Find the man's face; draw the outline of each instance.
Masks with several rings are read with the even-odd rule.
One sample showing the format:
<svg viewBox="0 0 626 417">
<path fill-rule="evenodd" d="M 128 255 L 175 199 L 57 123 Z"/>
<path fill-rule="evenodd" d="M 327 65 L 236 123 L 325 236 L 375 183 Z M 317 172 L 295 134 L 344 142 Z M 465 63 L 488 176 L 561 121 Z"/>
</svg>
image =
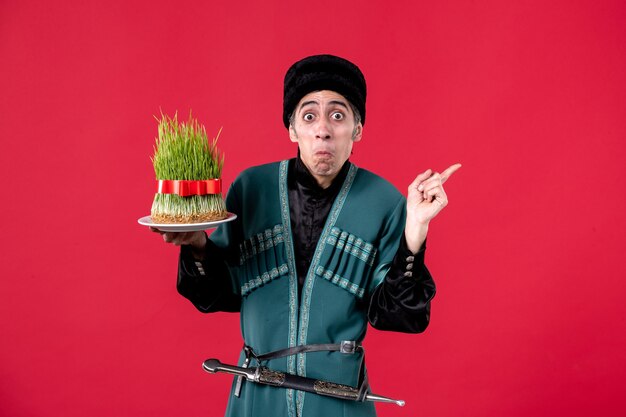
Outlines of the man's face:
<svg viewBox="0 0 626 417">
<path fill-rule="evenodd" d="M 290 138 L 292 142 L 297 142 L 299 146 L 301 159 L 314 177 L 323 188 L 328 187 L 350 155 L 352 150 L 353 142 L 361 140 L 362 128 L 361 123 L 355 124 L 354 114 L 347 99 L 333 91 L 324 90 L 310 93 L 303 97 L 295 108 L 293 121 L 289 129 Z"/>
</svg>

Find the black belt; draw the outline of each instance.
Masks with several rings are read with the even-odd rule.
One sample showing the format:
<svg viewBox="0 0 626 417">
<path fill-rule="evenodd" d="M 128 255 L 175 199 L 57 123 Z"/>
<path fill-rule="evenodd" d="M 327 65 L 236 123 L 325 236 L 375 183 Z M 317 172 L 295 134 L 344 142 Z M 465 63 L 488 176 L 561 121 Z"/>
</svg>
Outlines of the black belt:
<svg viewBox="0 0 626 417">
<path fill-rule="evenodd" d="M 274 359 L 303 353 L 323 351 L 338 351 L 345 354 L 353 354 L 359 352 L 364 352 L 363 347 L 354 341 L 342 341 L 341 343 L 333 344 L 315 344 L 301 345 L 260 354 L 255 353 L 252 347 L 244 344 L 243 349 L 246 357 L 242 366 L 244 368 L 248 367 L 252 358 L 256 359 L 259 363 Z M 364 361 L 362 359 L 359 372 L 359 380 L 361 381 L 358 386 L 359 394 L 359 401 L 364 401 L 369 387 L 368 384 L 364 366 Z M 236 385 L 234 395 L 239 397 L 243 380 L 239 375 Z"/>
<path fill-rule="evenodd" d="M 244 345 L 244 352 L 246 353 L 246 357 L 250 356 L 258 360 L 259 362 L 278 358 L 282 357 L 295 355 L 300 353 L 304 353 L 322 351 L 338 351 L 342 353 L 352 354 L 363 350 L 362 346 L 357 344 L 355 341 L 342 341 L 341 343 L 335 344 L 315 344 L 301 345 L 274 351 L 263 354 L 256 354 L 250 346 Z"/>
</svg>

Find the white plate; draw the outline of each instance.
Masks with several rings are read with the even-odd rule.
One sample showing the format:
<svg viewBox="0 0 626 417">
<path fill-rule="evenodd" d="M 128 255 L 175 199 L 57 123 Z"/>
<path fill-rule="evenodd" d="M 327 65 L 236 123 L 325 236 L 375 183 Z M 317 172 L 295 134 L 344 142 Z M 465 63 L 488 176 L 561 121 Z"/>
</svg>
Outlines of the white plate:
<svg viewBox="0 0 626 417">
<path fill-rule="evenodd" d="M 236 219 L 237 215 L 229 212 L 227 218 L 220 220 L 208 222 L 194 223 L 164 224 L 166 223 L 154 223 L 150 216 L 145 216 L 139 219 L 138 218 L 138 223 L 142 225 L 152 227 L 165 232 L 177 232 L 200 231 L 215 228 L 223 223 L 229 222 Z"/>
</svg>

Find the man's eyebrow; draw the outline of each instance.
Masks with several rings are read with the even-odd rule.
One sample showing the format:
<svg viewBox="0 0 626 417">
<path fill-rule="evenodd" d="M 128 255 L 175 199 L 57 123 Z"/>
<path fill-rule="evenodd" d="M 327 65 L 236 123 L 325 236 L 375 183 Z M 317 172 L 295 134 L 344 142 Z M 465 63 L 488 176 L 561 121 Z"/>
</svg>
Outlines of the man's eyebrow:
<svg viewBox="0 0 626 417">
<path fill-rule="evenodd" d="M 330 104 L 338 105 L 344 107 L 347 111 L 348 107 L 347 104 L 342 101 L 337 100 L 334 100 L 330 101 Z"/>
<path fill-rule="evenodd" d="M 329 102 L 329 104 L 334 105 L 338 105 L 344 107 L 347 111 L 348 107 L 347 104 L 345 102 L 337 100 L 333 100 Z M 308 105 L 314 104 L 319 105 L 319 103 L 318 102 L 314 100 L 310 100 L 310 101 L 303 102 L 300 106 L 300 110 L 301 109 Z"/>
<path fill-rule="evenodd" d="M 314 104 L 318 104 L 318 102 L 313 100 L 309 100 L 311 101 L 303 102 L 300 106 L 300 108 L 302 108 L 308 105 Z"/>
</svg>

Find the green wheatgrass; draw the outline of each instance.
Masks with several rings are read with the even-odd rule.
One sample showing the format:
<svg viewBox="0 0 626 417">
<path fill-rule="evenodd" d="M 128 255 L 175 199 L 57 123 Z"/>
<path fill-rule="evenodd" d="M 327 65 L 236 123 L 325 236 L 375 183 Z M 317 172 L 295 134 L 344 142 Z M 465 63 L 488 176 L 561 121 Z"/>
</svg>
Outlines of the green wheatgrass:
<svg viewBox="0 0 626 417">
<path fill-rule="evenodd" d="M 158 126 L 158 135 L 154 149 L 154 155 L 151 159 L 157 180 L 196 180 L 219 179 L 221 175 L 224 159 L 217 148 L 217 142 L 221 129 L 213 140 L 209 141 L 206 132 L 205 127 L 190 115 L 188 122 L 178 122 L 176 113 L 173 118 L 162 114 Z M 176 194 L 163 194 L 157 193 L 154 199 L 151 212 L 152 219 L 157 223 L 194 223 L 221 219 L 227 216 L 225 205 L 221 194 L 198 195 L 183 197 Z"/>
</svg>

